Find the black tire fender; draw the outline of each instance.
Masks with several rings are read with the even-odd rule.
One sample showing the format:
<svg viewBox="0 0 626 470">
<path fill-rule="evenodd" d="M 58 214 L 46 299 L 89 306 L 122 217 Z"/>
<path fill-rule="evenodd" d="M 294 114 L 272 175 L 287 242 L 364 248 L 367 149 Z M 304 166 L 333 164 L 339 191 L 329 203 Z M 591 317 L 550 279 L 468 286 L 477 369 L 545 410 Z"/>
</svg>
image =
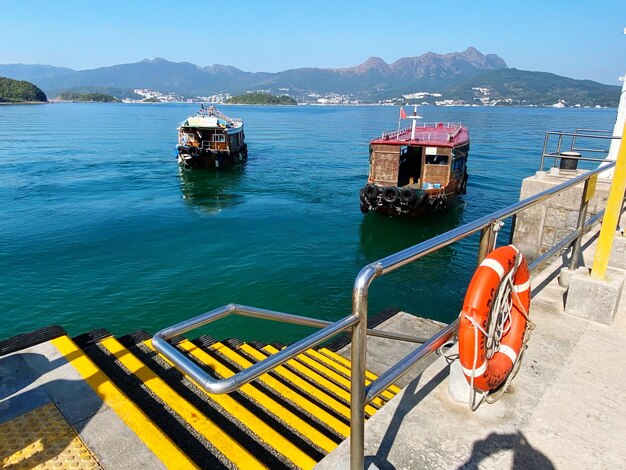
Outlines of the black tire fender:
<svg viewBox="0 0 626 470">
<path fill-rule="evenodd" d="M 440 197 L 436 197 L 436 198 L 429 199 L 428 204 L 429 209 L 433 212 L 439 212 L 444 210 L 447 206 L 447 202 L 444 198 Z"/>
<path fill-rule="evenodd" d="M 412 188 L 404 188 L 399 192 L 399 196 L 400 202 L 404 203 L 405 204 L 411 204 L 417 199 L 416 196 L 415 190 Z"/>
<path fill-rule="evenodd" d="M 368 183 L 363 189 L 363 194 L 366 200 L 372 203 L 376 202 L 379 193 L 379 189 L 374 184 Z"/>
<path fill-rule="evenodd" d="M 397 187 L 391 186 L 389 186 L 384 188 L 382 194 L 384 202 L 385 201 L 390 204 L 396 202 L 399 196 L 399 191 Z"/>
</svg>

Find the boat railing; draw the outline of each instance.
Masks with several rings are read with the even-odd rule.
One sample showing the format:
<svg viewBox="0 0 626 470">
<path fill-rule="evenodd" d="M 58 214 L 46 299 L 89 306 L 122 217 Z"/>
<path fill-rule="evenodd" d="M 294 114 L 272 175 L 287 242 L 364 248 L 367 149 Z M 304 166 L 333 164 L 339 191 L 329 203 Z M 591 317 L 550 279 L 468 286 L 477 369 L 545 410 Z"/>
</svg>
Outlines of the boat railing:
<svg viewBox="0 0 626 470">
<path fill-rule="evenodd" d="M 421 123 L 416 123 L 414 134 L 412 126 L 407 126 L 399 129 L 386 131 L 382 133 L 381 138 L 384 140 L 411 141 L 409 140 L 435 141 L 450 141 L 460 133 L 462 129 L 462 123 L 442 122 L 425 122 Z"/>
<path fill-rule="evenodd" d="M 610 142 L 615 139 L 620 139 L 620 136 L 613 136 L 611 131 L 605 130 L 594 130 L 581 128 L 571 132 L 551 131 L 546 133 L 544 142 L 539 170 L 543 172 L 546 165 L 546 160 L 552 161 L 552 168 L 568 169 L 577 167 L 579 161 L 585 161 L 603 163 L 607 161 Z"/>
<path fill-rule="evenodd" d="M 421 364 L 441 346 L 453 338 L 458 331 L 458 318 L 430 338 L 420 338 L 415 336 L 367 329 L 369 288 L 375 280 L 450 245 L 480 232 L 480 240 L 477 247 L 479 264 L 496 245 L 497 233 L 503 220 L 517 216 L 519 212 L 541 203 L 577 185 L 584 185 L 577 228 L 534 261 L 530 266 L 531 273 L 537 273 L 554 257 L 572 248 L 570 269 L 576 269 L 582 236 L 592 228 L 603 216 L 604 210 L 587 220 L 586 213 L 589 199 L 585 197 L 595 176 L 606 169 L 614 167 L 616 162 L 610 162 L 606 166 L 589 171 L 535 195 L 401 251 L 369 264 L 362 268 L 355 280 L 352 293 L 352 314 L 333 322 L 307 317 L 233 304 L 223 306 L 163 329 L 154 335 L 152 342 L 156 349 L 164 355 L 180 370 L 189 376 L 210 393 L 228 393 L 283 364 L 290 359 L 346 330 L 351 329 L 350 469 L 364 469 L 364 407 L 389 386 L 414 368 Z M 167 340 L 234 314 L 318 328 L 321 329 L 283 349 L 279 352 L 225 379 L 214 378 Z M 366 386 L 366 340 L 369 335 L 395 340 L 423 343 Z"/>
<path fill-rule="evenodd" d="M 224 121 L 229 123 L 234 126 L 243 122 L 241 118 L 232 118 L 224 114 L 215 107 L 211 105 L 207 109 L 203 106 L 195 115 L 202 116 L 204 115 L 209 116 L 213 116 Z"/>
</svg>

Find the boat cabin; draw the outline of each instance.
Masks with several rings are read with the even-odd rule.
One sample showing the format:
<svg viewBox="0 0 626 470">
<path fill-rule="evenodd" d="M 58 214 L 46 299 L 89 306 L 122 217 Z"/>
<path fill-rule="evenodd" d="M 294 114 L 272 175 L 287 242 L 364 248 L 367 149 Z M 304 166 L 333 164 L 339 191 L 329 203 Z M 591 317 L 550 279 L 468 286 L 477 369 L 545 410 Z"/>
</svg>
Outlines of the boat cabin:
<svg viewBox="0 0 626 470">
<path fill-rule="evenodd" d="M 188 118 L 179 129 L 179 146 L 192 145 L 207 150 L 222 151 L 226 151 L 230 149 L 237 149 L 243 145 L 244 140 L 243 127 L 228 126 L 216 117 L 193 116 Z"/>
<path fill-rule="evenodd" d="M 212 106 L 207 109 L 203 108 L 195 115 L 189 117 L 178 127 L 178 160 L 181 165 L 187 168 L 212 168 L 237 163 L 247 158 L 247 147 L 245 143 L 244 127 L 241 120 L 229 118 Z"/>
<path fill-rule="evenodd" d="M 460 124 L 448 123 L 426 123 L 419 126 L 415 124 L 408 128 L 387 132 L 370 142 L 370 167 L 367 185 L 361 191 L 361 209 L 365 212 L 373 210 L 394 214 L 413 214 L 421 207 L 439 210 L 445 208 L 449 200 L 460 194 L 464 194 L 467 180 L 467 161 L 469 149 L 469 134 L 467 128 Z"/>
</svg>

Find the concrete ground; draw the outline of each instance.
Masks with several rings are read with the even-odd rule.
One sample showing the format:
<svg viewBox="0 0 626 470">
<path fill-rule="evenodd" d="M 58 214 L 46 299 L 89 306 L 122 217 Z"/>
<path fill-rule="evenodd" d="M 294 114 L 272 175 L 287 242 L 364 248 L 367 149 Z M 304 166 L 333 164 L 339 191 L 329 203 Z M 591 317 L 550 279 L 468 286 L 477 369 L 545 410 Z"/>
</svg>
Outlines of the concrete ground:
<svg viewBox="0 0 626 470">
<path fill-rule="evenodd" d="M 159 469 L 165 467 L 131 430 L 124 423 L 96 394 L 60 352 L 48 342 L 2 357 L 0 361 L 0 427 L 4 423 L 13 434 L 23 433 L 22 439 L 24 449 L 33 448 L 32 452 L 23 460 L 18 462 L 19 456 L 15 456 L 15 466 L 11 466 L 10 450 L 21 447 L 7 445 L 8 454 L 0 453 L 0 461 L 5 461 L 8 468 L 51 468 L 58 464 L 62 468 L 74 468 L 78 463 L 71 454 L 63 460 L 77 435 L 99 466 L 79 468 L 94 468 L 137 469 L 142 468 Z M 24 429 L 18 424 L 19 416 L 50 405 L 58 410 L 65 429 L 57 433 L 45 422 Z M 43 441 L 43 453 L 34 445 Z"/>
<path fill-rule="evenodd" d="M 622 300 L 612 325 L 604 325 L 564 314 L 565 289 L 558 285 L 557 276 L 562 263 L 558 260 L 533 280 L 532 320 L 536 324 L 522 365 L 508 392 L 496 404 L 484 404 L 473 413 L 467 405 L 454 402 L 447 392 L 449 366 L 445 359 L 440 357 L 420 374 L 415 371 L 407 387 L 366 423 L 366 469 L 500 469 L 504 468 L 537 469 L 607 469 L 626 468 L 626 346 L 626 302 Z M 348 469 L 349 441 L 344 442 L 317 465 L 317 469 Z M 585 265 L 589 266 L 593 245 L 585 251 Z"/>
</svg>

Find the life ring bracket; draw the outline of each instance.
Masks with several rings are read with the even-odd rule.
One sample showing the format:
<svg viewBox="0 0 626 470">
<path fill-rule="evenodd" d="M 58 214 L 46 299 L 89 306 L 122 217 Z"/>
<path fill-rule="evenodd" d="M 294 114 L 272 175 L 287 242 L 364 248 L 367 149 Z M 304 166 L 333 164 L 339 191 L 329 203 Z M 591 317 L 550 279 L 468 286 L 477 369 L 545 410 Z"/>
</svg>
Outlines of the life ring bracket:
<svg viewBox="0 0 626 470">
<path fill-rule="evenodd" d="M 460 316 L 459 335 L 459 359 L 465 376 L 473 392 L 487 396 L 491 394 L 499 398 L 505 391 L 518 370 L 522 356 L 529 338 L 529 332 L 534 326 L 529 318 L 530 304 L 530 274 L 524 256 L 512 245 L 494 249 L 478 267 L 468 287 Z M 474 400 L 470 397 L 470 406 L 474 409 Z"/>
</svg>

